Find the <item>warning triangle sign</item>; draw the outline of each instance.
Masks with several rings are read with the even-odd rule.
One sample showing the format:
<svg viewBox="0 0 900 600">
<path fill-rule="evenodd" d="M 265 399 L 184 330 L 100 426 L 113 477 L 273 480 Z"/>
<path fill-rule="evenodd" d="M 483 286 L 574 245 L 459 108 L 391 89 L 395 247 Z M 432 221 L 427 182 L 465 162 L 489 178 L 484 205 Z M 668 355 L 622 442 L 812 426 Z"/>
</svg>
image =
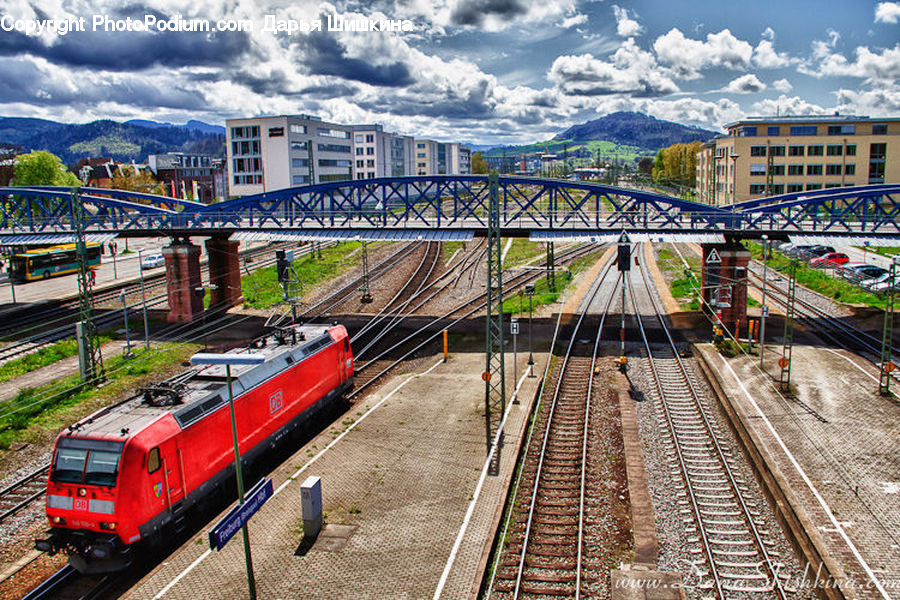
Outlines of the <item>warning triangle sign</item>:
<svg viewBox="0 0 900 600">
<path fill-rule="evenodd" d="M 721 259 L 716 249 L 713 248 L 707 257 L 706 264 L 721 264 Z"/>
</svg>

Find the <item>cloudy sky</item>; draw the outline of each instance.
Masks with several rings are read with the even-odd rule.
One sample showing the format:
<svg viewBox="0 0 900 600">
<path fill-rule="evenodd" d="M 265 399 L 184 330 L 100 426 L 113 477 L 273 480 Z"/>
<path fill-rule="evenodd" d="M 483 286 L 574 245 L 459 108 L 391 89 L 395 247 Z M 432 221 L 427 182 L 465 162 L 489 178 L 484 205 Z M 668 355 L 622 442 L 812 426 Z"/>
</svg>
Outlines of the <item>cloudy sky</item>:
<svg viewBox="0 0 900 600">
<path fill-rule="evenodd" d="M 377 122 L 400 133 L 485 144 L 528 142 L 547 138 L 567 126 L 620 110 L 639 110 L 660 118 L 717 130 L 724 124 L 750 115 L 832 113 L 900 116 L 900 2 L 859 0 L 664 0 L 394 0 L 321 2 L 306 0 L 59 0 L 0 0 L 0 115 L 38 117 L 71 122 L 105 119 L 145 118 L 180 123 L 192 118 L 218 124 L 231 117 L 304 113 L 339 122 Z M 161 21 L 175 17 L 253 21 L 252 32 L 94 32 L 93 15 L 144 20 L 146 14 Z M 409 20 L 412 32 L 266 32 L 266 17 L 309 23 L 335 15 L 354 18 Z M 85 17 L 86 32 L 13 31 L 37 20 Z"/>
</svg>

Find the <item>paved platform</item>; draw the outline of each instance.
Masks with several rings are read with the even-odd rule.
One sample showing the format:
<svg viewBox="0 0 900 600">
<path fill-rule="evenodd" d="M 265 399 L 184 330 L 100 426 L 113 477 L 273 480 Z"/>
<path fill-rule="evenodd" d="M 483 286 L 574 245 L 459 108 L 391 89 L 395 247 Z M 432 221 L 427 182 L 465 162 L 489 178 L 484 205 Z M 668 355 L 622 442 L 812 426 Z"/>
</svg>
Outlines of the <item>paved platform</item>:
<svg viewBox="0 0 900 600">
<path fill-rule="evenodd" d="M 479 484 L 486 458 L 483 415 L 484 385 L 480 378 L 484 356 L 477 354 L 453 354 L 446 364 L 437 357 L 423 359 L 416 376 L 398 376 L 288 460 L 273 476 L 278 491 L 249 524 L 259 598 L 434 598 L 440 586 L 442 598 L 455 599 L 474 596 L 516 459 L 515 453 L 540 377 L 520 379 L 522 404 L 512 405 L 500 477 L 487 477 Z M 237 536 L 220 552 L 209 552 L 205 529 L 124 596 L 131 599 L 172 598 L 244 598 L 248 596 L 242 545 Z M 300 485 L 310 474 L 321 477 L 329 541 L 321 539 L 303 555 L 297 555 L 302 536 Z M 547 356 L 536 354 L 535 374 L 542 373 Z M 519 353 L 519 377 L 526 372 L 527 353 Z M 479 487 L 477 502 L 469 506 Z M 506 371 L 512 374 L 511 356 Z"/>
<path fill-rule="evenodd" d="M 797 394 L 796 400 L 781 398 L 771 378 L 758 369 L 758 359 L 738 358 L 726 361 L 707 344 L 698 347 L 745 426 L 755 438 L 774 476 L 782 481 L 788 497 L 813 542 L 822 546 L 823 555 L 833 561 L 849 598 L 900 598 L 900 453 L 896 450 L 900 433 L 900 405 L 897 400 L 877 395 L 878 372 L 873 365 L 847 352 L 809 346 L 794 346 L 792 365 L 792 382 Z M 778 348 L 766 353 L 766 367 L 771 374 L 780 371 L 774 363 L 781 355 Z M 789 582 L 789 586 L 815 587 L 816 569 L 811 569 L 807 581 Z"/>
</svg>

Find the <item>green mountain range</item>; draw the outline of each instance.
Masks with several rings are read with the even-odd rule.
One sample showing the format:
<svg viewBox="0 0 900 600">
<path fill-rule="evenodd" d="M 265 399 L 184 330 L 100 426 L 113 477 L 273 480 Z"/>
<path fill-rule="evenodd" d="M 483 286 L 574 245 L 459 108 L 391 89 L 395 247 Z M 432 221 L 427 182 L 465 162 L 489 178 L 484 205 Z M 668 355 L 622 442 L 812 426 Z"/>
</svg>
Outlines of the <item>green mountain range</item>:
<svg viewBox="0 0 900 600">
<path fill-rule="evenodd" d="M 220 157 L 225 155 L 225 141 L 224 128 L 196 121 L 190 121 L 184 125 L 175 125 L 150 121 L 133 121 L 122 123 L 109 120 L 101 120 L 83 124 L 69 124 L 40 119 L 0 117 L 0 144 L 5 143 L 20 147 L 26 151 L 45 150 L 57 155 L 69 166 L 84 157 L 109 157 L 122 162 L 145 162 L 148 155 L 169 152 L 180 152 L 207 154 Z"/>
<path fill-rule="evenodd" d="M 522 154 L 549 153 L 557 154 L 561 158 L 566 153 L 569 158 L 594 160 L 599 156 L 604 160 L 618 159 L 625 162 L 635 162 L 644 156 L 653 156 L 662 148 L 678 143 L 709 140 L 715 136 L 716 132 L 662 120 L 640 113 L 621 111 L 571 127 L 549 140 L 524 145 L 495 147 L 485 152 L 485 156 L 497 158 L 505 156 L 511 160 Z"/>
</svg>

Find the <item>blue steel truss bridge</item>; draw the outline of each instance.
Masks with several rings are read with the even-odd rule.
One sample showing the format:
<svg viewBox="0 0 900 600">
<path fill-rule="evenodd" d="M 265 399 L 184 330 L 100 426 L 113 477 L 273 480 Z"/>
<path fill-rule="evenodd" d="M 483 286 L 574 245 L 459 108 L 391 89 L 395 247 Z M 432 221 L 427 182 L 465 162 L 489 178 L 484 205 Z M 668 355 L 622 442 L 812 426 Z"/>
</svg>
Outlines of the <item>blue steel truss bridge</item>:
<svg viewBox="0 0 900 600">
<path fill-rule="evenodd" d="M 0 245 L 13 239 L 71 239 L 76 202 L 83 203 L 87 231 L 92 237 L 199 236 L 243 238 L 250 236 L 273 239 L 466 239 L 487 234 L 489 186 L 487 176 L 473 175 L 388 178 L 335 182 L 276 190 L 209 205 L 149 194 L 94 188 L 73 189 L 52 187 L 0 188 Z M 787 237 L 842 239 L 849 243 L 900 244 L 900 185 L 890 184 L 826 189 L 768 197 L 724 206 L 714 206 L 644 190 L 585 182 L 524 177 L 499 177 L 498 190 L 500 201 L 500 224 L 504 236 L 528 237 L 536 241 L 564 240 L 613 241 L 623 230 L 644 239 L 689 240 L 715 243 L 726 238 Z"/>
</svg>

